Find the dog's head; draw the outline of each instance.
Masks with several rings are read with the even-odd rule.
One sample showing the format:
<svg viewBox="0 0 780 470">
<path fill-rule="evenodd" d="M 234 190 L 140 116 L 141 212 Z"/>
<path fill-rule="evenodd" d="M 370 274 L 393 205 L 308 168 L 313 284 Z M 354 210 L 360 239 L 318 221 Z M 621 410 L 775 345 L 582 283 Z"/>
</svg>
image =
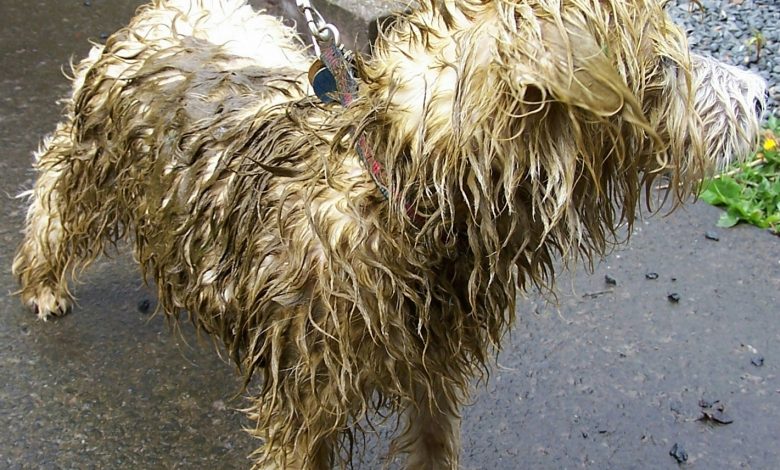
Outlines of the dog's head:
<svg viewBox="0 0 780 470">
<path fill-rule="evenodd" d="M 760 76 L 720 62 L 708 57 L 692 54 L 691 59 L 692 80 L 694 93 L 693 106 L 700 125 L 699 132 L 704 139 L 703 146 L 706 153 L 714 160 L 716 169 L 721 170 L 734 158 L 743 158 L 754 148 L 759 131 L 759 119 L 763 114 L 766 103 L 766 84 Z"/>
<path fill-rule="evenodd" d="M 548 252 L 602 254 L 620 224 L 632 221 L 641 191 L 660 175 L 669 177 L 671 191 L 680 201 L 695 191 L 701 179 L 733 158 L 748 154 L 758 134 L 758 114 L 763 106 L 765 84 L 754 75 L 689 52 L 686 39 L 655 0 L 500 1 L 421 2 L 419 8 L 396 21 L 378 41 L 374 61 L 369 64 L 369 93 L 380 127 L 384 158 L 392 171 L 392 182 L 403 198 L 427 209 L 428 215 L 456 224 L 461 221 L 497 251 L 512 244 L 518 251 L 511 256 L 533 251 L 549 262 Z"/>
</svg>

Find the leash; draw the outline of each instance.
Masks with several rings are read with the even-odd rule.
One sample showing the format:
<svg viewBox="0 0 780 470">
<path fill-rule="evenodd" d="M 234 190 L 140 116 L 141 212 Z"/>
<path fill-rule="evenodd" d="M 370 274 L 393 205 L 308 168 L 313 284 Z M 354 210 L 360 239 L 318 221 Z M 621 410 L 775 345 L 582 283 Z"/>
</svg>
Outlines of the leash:
<svg viewBox="0 0 780 470">
<path fill-rule="evenodd" d="M 318 10 L 311 4 L 310 0 L 296 0 L 297 7 L 305 19 L 310 33 L 313 47 L 317 58 L 311 66 L 308 73 L 309 80 L 318 98 L 325 104 L 337 101 L 344 107 L 348 107 L 358 96 L 358 83 L 355 77 L 354 68 L 354 58 L 351 51 L 345 51 L 340 41 L 338 29 L 332 23 L 327 23 Z M 378 189 L 385 199 L 390 200 L 390 194 L 385 181 L 385 172 L 381 163 L 376 160 L 365 133 L 361 133 L 356 140 L 355 149 Z M 413 220 L 417 218 L 417 214 L 407 205 L 407 212 L 413 216 Z"/>
</svg>

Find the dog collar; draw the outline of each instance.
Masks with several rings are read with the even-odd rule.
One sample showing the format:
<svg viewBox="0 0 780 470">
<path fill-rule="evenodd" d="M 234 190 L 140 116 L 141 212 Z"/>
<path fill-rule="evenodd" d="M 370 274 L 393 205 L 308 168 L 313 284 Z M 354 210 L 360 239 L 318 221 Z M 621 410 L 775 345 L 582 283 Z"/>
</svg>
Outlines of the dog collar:
<svg viewBox="0 0 780 470">
<path fill-rule="evenodd" d="M 333 40 L 328 44 L 320 45 L 321 49 L 320 58 L 313 63 L 309 72 L 309 78 L 315 93 L 324 103 L 333 102 L 335 97 L 343 107 L 348 107 L 358 96 L 358 85 L 353 72 L 354 68 L 349 52 L 345 54 L 340 46 Z M 383 165 L 375 158 L 365 133 L 361 133 L 357 138 L 355 144 L 355 149 L 380 192 L 388 200 L 390 195 L 386 183 Z"/>
<path fill-rule="evenodd" d="M 297 6 L 304 16 L 312 37 L 312 43 L 318 58 L 311 66 L 309 72 L 309 79 L 315 93 L 323 103 L 338 101 L 343 107 L 347 107 L 357 98 L 358 90 L 358 84 L 353 71 L 354 69 L 351 52 L 345 53 L 340 43 L 338 30 L 334 25 L 327 23 L 319 12 L 311 4 L 309 0 L 297 0 Z M 355 148 L 362 161 L 380 192 L 388 201 L 390 194 L 385 182 L 384 168 L 376 159 L 364 132 L 357 137 Z"/>
<path fill-rule="evenodd" d="M 359 89 L 355 73 L 352 51 L 345 52 L 339 40 L 339 33 L 335 26 L 326 22 L 322 16 L 311 4 L 309 0 L 297 0 L 297 6 L 305 18 L 311 34 L 313 47 L 318 58 L 311 66 L 308 74 L 309 80 L 315 93 L 323 103 L 339 102 L 343 107 L 347 107 L 357 98 Z M 384 167 L 375 157 L 365 133 L 361 132 L 355 143 L 355 149 L 365 167 L 368 171 L 380 193 L 389 201 L 390 196 Z M 414 206 L 407 201 L 404 205 L 407 215 L 414 225 L 419 228 L 424 224 L 424 219 L 416 210 Z"/>
</svg>

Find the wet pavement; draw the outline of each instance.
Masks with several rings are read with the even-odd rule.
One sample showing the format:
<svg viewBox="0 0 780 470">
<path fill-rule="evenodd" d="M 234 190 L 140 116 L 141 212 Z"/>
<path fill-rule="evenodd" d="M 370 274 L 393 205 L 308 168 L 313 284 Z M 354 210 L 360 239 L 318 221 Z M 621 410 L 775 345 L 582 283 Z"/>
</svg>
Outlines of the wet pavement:
<svg viewBox="0 0 780 470">
<path fill-rule="evenodd" d="M 713 227 L 720 211 L 700 202 L 666 217 L 657 216 L 638 222 L 629 247 L 608 257 L 591 275 L 584 268 L 560 277 L 558 303 L 548 303 L 534 294 L 519 304 L 517 323 L 487 385 L 478 386 L 473 405 L 464 411 L 462 467 L 468 469 L 581 468 L 674 468 L 679 464 L 669 452 L 677 443 L 676 456 L 686 455 L 688 468 L 780 468 L 780 400 L 780 238 L 747 226 L 725 231 Z M 31 152 L 59 118 L 55 100 L 69 90 L 59 68 L 88 51 L 87 40 L 115 30 L 128 20 L 139 0 L 0 0 L 0 205 L 0 284 L 8 295 L 0 297 L 0 468 L 244 468 L 255 443 L 240 428 L 252 425 L 236 410 L 244 405 L 232 367 L 218 358 L 208 339 L 196 339 L 186 324 L 181 336 L 144 311 L 155 301 L 126 254 L 94 264 L 75 291 L 80 301 L 73 314 L 55 322 L 39 323 L 10 293 L 17 287 L 9 272 L 13 251 L 19 242 L 25 204 L 12 196 L 32 184 Z M 375 438 L 359 468 L 376 469 L 382 464 Z M 716 231 L 719 241 L 705 238 L 707 231 Z"/>
</svg>

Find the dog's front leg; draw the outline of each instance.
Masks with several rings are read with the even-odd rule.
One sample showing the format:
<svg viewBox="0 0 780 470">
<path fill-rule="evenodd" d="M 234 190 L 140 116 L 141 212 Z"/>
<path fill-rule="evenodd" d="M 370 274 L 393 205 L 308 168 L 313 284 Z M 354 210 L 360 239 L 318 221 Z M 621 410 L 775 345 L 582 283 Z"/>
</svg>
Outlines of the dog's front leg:
<svg viewBox="0 0 780 470">
<path fill-rule="evenodd" d="M 248 410 L 248 416 L 258 424 L 252 433 L 263 441 L 263 445 L 253 453 L 255 464 L 253 468 L 259 470 L 331 470 L 335 460 L 335 451 L 343 432 L 347 432 L 348 410 L 344 407 L 349 401 L 343 400 L 335 383 L 327 380 L 328 374 L 321 363 L 310 368 L 307 359 L 292 352 L 292 348 L 282 346 L 286 339 L 275 344 L 274 349 L 279 350 L 286 349 L 286 359 L 280 359 L 280 374 L 269 373 L 265 379 L 271 383 L 264 394 L 255 398 L 253 406 Z"/>
<path fill-rule="evenodd" d="M 408 454 L 405 468 L 412 470 L 449 470 L 458 468 L 458 453 L 460 446 L 460 422 L 458 392 L 444 384 L 440 377 L 435 383 L 423 384 L 419 383 L 415 386 L 413 402 L 408 403 L 404 412 L 405 426 L 402 434 L 392 444 L 392 452 L 399 452 Z"/>
<path fill-rule="evenodd" d="M 269 402 L 256 402 L 254 409 L 250 410 L 249 416 L 258 422 L 258 426 L 253 433 L 264 441 L 263 445 L 254 452 L 255 463 L 252 469 L 259 470 L 330 470 L 334 460 L 334 445 L 340 434 L 333 419 L 339 414 L 312 397 L 303 403 L 279 395 L 279 401 L 273 399 Z"/>
<path fill-rule="evenodd" d="M 320 443 L 314 452 L 302 450 L 305 445 L 302 441 L 292 446 L 287 446 L 268 442 L 255 453 L 259 456 L 253 467 L 254 470 L 330 470 L 332 465 L 331 446 L 324 443 Z"/>
</svg>

